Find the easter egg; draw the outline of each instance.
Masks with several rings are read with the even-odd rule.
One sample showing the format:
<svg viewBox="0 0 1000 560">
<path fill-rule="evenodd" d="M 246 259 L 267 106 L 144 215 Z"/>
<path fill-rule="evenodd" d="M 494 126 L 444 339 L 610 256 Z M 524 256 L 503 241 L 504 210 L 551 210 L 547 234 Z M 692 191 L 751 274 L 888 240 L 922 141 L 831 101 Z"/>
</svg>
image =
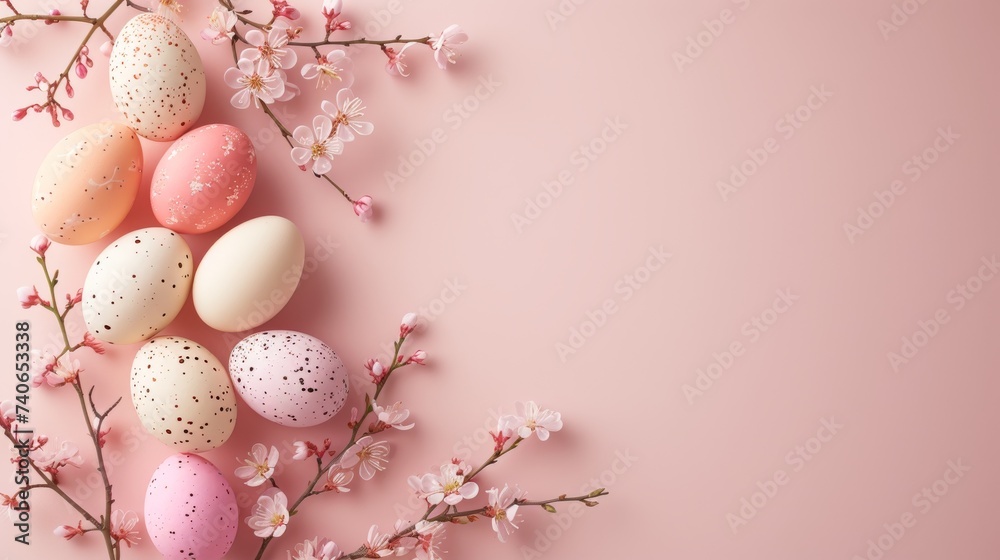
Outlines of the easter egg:
<svg viewBox="0 0 1000 560">
<path fill-rule="evenodd" d="M 201 319 L 212 328 L 225 332 L 236 332 L 250 330 L 268 321 L 284 308 L 297 287 L 302 273 L 305 255 L 304 241 L 296 226 L 289 220 L 276 216 L 264 216 L 240 224 L 219 238 L 209 249 L 201 261 L 194 279 L 193 292 L 194 306 Z"/>
<path fill-rule="evenodd" d="M 133 360 L 131 371 L 131 398 L 144 429 L 164 443 L 181 452 L 200 452 L 217 448 L 228 440 L 235 426 L 237 412 L 234 393 L 224 366 L 210 351 L 193 341 L 181 337 L 164 336 L 151 339 L 143 345 Z"/>
<path fill-rule="evenodd" d="M 275 330 L 256 333 L 241 340 L 231 352 L 229 362 L 230 373 L 236 390 L 244 401 L 261 416 L 284 426 L 305 427 L 317 425 L 330 419 L 340 411 L 346 402 L 349 390 L 347 370 L 340 359 L 330 347 L 314 337 L 299 332 Z"/>
<path fill-rule="evenodd" d="M 180 235 L 165 228 L 147 228 L 129 233 L 117 239 L 101 252 L 89 270 L 83 288 L 83 316 L 89 331 L 103 341 L 119 344 L 129 344 L 149 339 L 172 322 L 183 306 L 189 293 L 194 269 L 191 252 L 187 244 Z"/>
<path fill-rule="evenodd" d="M 257 168 L 256 154 L 250 138 L 238 128 L 222 124 L 213 124 L 187 132 L 170 147 L 157 166 L 152 179 L 150 196 L 153 213 L 160 224 L 180 233 L 201 233 L 214 230 L 229 221 L 246 203 L 255 183 Z"/>
<path fill-rule="evenodd" d="M 166 458 L 155 470 L 147 487 L 144 508 L 145 527 L 154 546 L 166 560 L 220 560 L 228 553 L 235 539 L 239 523 L 239 516 L 236 497 L 230 485 L 220 471 L 209 461 L 197 455 L 179 453 Z"/>
<path fill-rule="evenodd" d="M 178 25 L 165 16 L 151 13 L 141 13 L 127 22 L 116 37 L 109 61 L 109 72 L 112 98 L 128 124 L 140 135 L 151 140 L 160 141 L 175 140 L 195 123 L 202 111 L 206 96 L 206 78 L 202 61 L 193 43 Z"/>
<path fill-rule="evenodd" d="M 133 130 L 123 124 L 108 122 L 100 122 L 83 127 L 62 138 L 43 159 L 35 179 L 32 195 L 32 215 L 40 230 L 54 241 L 71 245 L 87 244 L 102 238 L 122 223 L 132 207 L 140 184 L 143 165 L 143 157 L 139 139 Z"/>
</svg>

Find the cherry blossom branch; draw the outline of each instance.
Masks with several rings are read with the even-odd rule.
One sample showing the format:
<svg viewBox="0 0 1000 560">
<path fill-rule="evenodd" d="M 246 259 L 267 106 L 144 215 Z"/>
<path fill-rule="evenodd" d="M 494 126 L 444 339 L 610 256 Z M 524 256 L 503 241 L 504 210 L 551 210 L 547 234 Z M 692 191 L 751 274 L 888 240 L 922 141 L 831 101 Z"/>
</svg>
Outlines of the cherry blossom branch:
<svg viewBox="0 0 1000 560">
<path fill-rule="evenodd" d="M 45 254 L 52 243 L 42 235 L 38 235 L 31 241 L 31 248 L 37 255 L 36 259 L 42 270 L 46 283 L 49 300 L 42 299 L 35 287 L 24 287 L 17 290 L 22 307 L 26 309 L 36 306 L 43 308 L 54 316 L 63 342 L 63 348 L 56 354 L 42 357 L 42 372 L 31 382 L 36 386 L 47 385 L 55 387 L 69 385 L 73 387 L 97 458 L 97 469 L 104 487 L 104 510 L 99 518 L 89 513 L 58 487 L 57 473 L 59 468 L 68 464 L 79 466 L 82 462 L 75 448 L 71 455 L 61 450 L 45 461 L 51 464 L 40 467 L 32 457 L 28 457 L 29 461 L 45 483 L 65 500 L 102 534 L 110 560 L 117 560 L 120 556 L 120 539 L 130 538 L 131 532 L 117 532 L 113 521 L 112 506 L 114 502 L 113 491 L 103 453 L 104 439 L 108 432 L 104 427 L 104 421 L 123 399 L 118 399 L 103 412 L 99 410 L 94 399 L 94 385 L 85 394 L 81 369 L 77 361 L 70 359 L 68 355 L 86 346 L 100 354 L 104 354 L 104 349 L 89 332 L 76 344 L 71 343 L 66 324 L 68 313 L 82 301 L 82 289 L 74 295 L 67 294 L 65 305 L 59 306 L 55 290 L 59 280 L 59 271 L 50 272 Z M 81 527 L 63 526 L 57 532 L 62 531 L 64 537 L 68 539 L 90 531 Z M 9 416 L 5 413 L 2 419 L 8 439 L 14 437 L 9 428 L 16 415 Z M 40 450 L 46 439 L 39 442 L 35 450 Z"/>
</svg>

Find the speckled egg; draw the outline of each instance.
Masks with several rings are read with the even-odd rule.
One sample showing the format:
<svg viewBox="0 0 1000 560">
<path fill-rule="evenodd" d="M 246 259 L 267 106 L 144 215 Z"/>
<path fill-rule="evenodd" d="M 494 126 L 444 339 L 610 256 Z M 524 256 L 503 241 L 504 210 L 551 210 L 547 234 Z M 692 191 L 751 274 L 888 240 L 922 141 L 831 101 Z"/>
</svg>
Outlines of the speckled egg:
<svg viewBox="0 0 1000 560">
<path fill-rule="evenodd" d="M 193 43 L 176 23 L 163 16 L 144 12 L 136 16 L 126 23 L 115 39 L 109 62 L 109 72 L 112 98 L 130 126 L 142 136 L 154 141 L 168 141 L 176 139 L 193 125 L 202 112 L 206 96 L 206 79 L 202 61 Z"/>
<path fill-rule="evenodd" d="M 244 338 L 232 350 L 229 361 L 230 373 L 236 390 L 244 401 L 261 416 L 284 426 L 301 427 L 313 426 L 329 420 L 341 410 L 348 396 L 348 375 L 345 367 L 340 359 L 329 346 L 314 337 L 294 331 L 264 331 Z"/>
<path fill-rule="evenodd" d="M 43 160 L 35 179 L 32 197 L 32 215 L 39 228 L 53 241 L 71 245 L 91 243 L 103 237 L 122 223 L 132 207 L 140 184 L 143 165 L 143 157 L 139 138 L 133 130 L 123 124 L 108 122 L 101 122 L 86 126 L 69 134 L 59 141 Z"/>
<path fill-rule="evenodd" d="M 185 134 L 174 143 L 157 165 L 152 181 L 150 194 L 153 213 L 160 224 L 180 233 L 205 233 L 220 227 L 233 217 L 246 203 L 255 183 L 257 172 L 257 163 L 253 144 L 248 136 L 238 128 L 223 124 L 214 124 L 195 129 Z"/>
<path fill-rule="evenodd" d="M 290 220 L 277 216 L 264 216 L 240 224 L 219 238 L 206 253 L 198 268 L 193 287 L 193 300 L 197 313 L 207 325 L 224 332 L 237 332 L 251 330 L 271 319 L 285 307 L 298 285 L 302 273 L 305 256 L 304 240 L 297 228 Z"/>
<path fill-rule="evenodd" d="M 147 488 L 144 509 L 146 530 L 155 548 L 166 560 L 220 560 L 228 553 L 235 539 L 239 522 L 239 515 L 236 497 L 230 485 L 220 471 L 209 461 L 197 455 L 179 453 L 166 458 L 154 472 Z"/>
<path fill-rule="evenodd" d="M 144 429 L 164 443 L 182 452 L 201 452 L 217 448 L 228 440 L 234 429 L 237 415 L 234 392 L 224 366 L 210 351 L 193 341 L 180 337 L 165 336 L 154 338 L 143 345 L 133 360 L 131 372 L 131 398 Z"/>
<path fill-rule="evenodd" d="M 149 339 L 172 322 L 184 305 L 190 290 L 194 269 L 191 252 L 187 244 L 180 235 L 165 228 L 147 228 L 129 233 L 112 242 L 97 258 L 86 276 L 83 291 L 83 314 L 88 330 L 102 341 L 119 344 L 129 344 Z"/>
</svg>

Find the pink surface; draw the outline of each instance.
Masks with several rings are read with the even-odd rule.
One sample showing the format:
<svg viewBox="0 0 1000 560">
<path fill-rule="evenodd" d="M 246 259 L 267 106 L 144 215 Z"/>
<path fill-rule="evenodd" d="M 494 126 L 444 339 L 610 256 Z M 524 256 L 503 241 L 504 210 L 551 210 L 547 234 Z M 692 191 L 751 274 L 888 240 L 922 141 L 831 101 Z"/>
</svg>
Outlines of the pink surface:
<svg viewBox="0 0 1000 560">
<path fill-rule="evenodd" d="M 424 55 L 404 82 L 385 75 L 378 51 L 356 52 L 356 92 L 366 100 L 376 133 L 349 146 L 334 175 L 357 195 L 372 194 L 381 212 L 376 224 L 360 224 L 336 193 L 297 169 L 263 114 L 231 109 L 222 76 L 229 53 L 198 40 L 209 74 L 209 102 L 199 125 L 217 121 L 239 125 L 254 139 L 260 159 L 259 183 L 237 221 L 276 212 L 300 224 L 312 264 L 289 306 L 263 328 L 300 330 L 329 342 L 357 378 L 407 310 L 426 316 L 416 344 L 432 353 L 432 366 L 403 376 L 389 393 L 410 406 L 417 428 L 394 436 L 390 469 L 348 495 L 311 500 L 267 557 L 276 558 L 301 539 L 322 533 L 353 549 L 373 522 L 385 527 L 408 511 L 406 478 L 454 455 L 482 458 L 491 411 L 528 397 L 563 413 L 567 428 L 544 445 L 535 440 L 491 471 L 482 483 L 518 482 L 537 498 L 600 483 L 613 494 L 578 518 L 528 511 L 513 542 L 501 546 L 486 525 L 449 531 L 448 558 L 506 559 L 541 558 L 655 557 L 684 559 L 873 559 L 880 538 L 886 559 L 989 558 L 1000 545 L 994 526 L 1000 456 L 995 442 L 1000 281 L 995 276 L 1000 196 L 990 180 L 1000 138 L 995 100 L 998 4 L 984 1 L 734 2 L 413 2 L 348 2 L 347 15 L 372 35 L 423 34 L 459 21 L 472 35 L 458 66 L 444 74 Z M 40 118 L 0 123 L 0 143 L 7 171 L 0 251 L 9 271 L 0 281 L 6 320 L 33 319 L 37 339 L 47 338 L 51 324 L 15 305 L 14 288 L 38 279 L 26 242 L 36 231 L 28 212 L 33 173 L 52 144 L 72 128 L 116 115 L 108 91 L 105 61 L 101 59 L 74 99 L 75 122 L 56 130 Z M 143 433 L 127 400 L 129 367 L 136 345 L 85 358 L 88 379 L 101 379 L 99 397 L 127 396 L 112 422 L 111 455 L 119 507 L 140 510 L 150 473 L 173 451 Z M 240 496 L 241 517 L 257 492 L 241 485 L 231 472 L 255 441 L 287 447 L 293 439 L 343 432 L 341 421 L 295 432 L 257 419 L 243 403 L 233 439 L 205 456 L 220 467 Z M 0 523 L 3 549 L 10 558 L 102 557 L 97 539 L 64 543 L 50 536 L 52 526 L 77 520 L 54 498 L 37 491 L 31 552 L 11 543 L 12 527 Z M 7 110 L 35 100 L 21 88 L 37 70 L 62 67 L 67 44 L 49 27 L 38 41 L 0 54 L 7 81 L 1 92 Z M 74 406 L 69 391 L 35 391 L 36 429 L 82 441 L 82 426 L 63 422 L 61 410 Z M 224 357 L 236 341 L 204 327 L 189 304 L 165 333 L 190 337 Z M 52 249 L 66 286 L 79 286 L 101 243 Z M 115 234 L 152 225 L 147 175 L 134 212 Z M 317 110 L 315 97 L 281 109 L 301 125 Z M 182 27 L 196 36 L 211 2 L 190 7 Z M 248 558 L 257 542 L 243 526 L 230 558 Z M 231 224 L 211 234 L 187 237 L 198 259 Z M 167 146 L 143 141 L 150 170 Z M 303 479 L 308 466 L 284 464 L 282 479 Z M 86 480 L 69 472 L 65 482 L 86 500 Z M 156 555 L 146 536 L 131 557 Z M 911 356 L 894 368 L 890 352 Z"/>
</svg>

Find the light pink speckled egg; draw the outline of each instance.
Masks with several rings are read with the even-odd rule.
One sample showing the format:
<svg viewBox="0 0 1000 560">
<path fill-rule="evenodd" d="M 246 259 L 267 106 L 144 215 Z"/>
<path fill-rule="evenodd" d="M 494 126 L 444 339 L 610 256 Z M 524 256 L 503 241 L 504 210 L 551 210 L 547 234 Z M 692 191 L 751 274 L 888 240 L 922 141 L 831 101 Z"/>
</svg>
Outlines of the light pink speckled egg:
<svg viewBox="0 0 1000 560">
<path fill-rule="evenodd" d="M 236 496 L 222 473 L 209 461 L 199 456 L 181 453 L 173 455 L 164 460 L 154 472 L 147 488 L 144 509 L 146 529 L 153 544 L 166 560 L 219 560 L 227 554 L 235 539 L 239 520 Z"/>
<path fill-rule="evenodd" d="M 190 131 L 177 140 L 160 161 L 153 176 L 150 195 L 153 213 L 160 224 L 180 233 L 202 233 L 211 231 L 225 224 L 244 206 L 253 188 L 257 173 L 256 155 L 250 138 L 238 128 L 223 124 L 213 124 Z"/>
<path fill-rule="evenodd" d="M 140 184 L 143 165 L 143 156 L 139 138 L 133 130 L 123 124 L 108 122 L 101 122 L 86 126 L 71 133 L 59 141 L 43 160 L 35 179 L 32 197 L 32 214 L 39 228 L 54 241 L 72 245 L 91 243 L 103 237 L 120 225 L 132 208 Z"/>
<path fill-rule="evenodd" d="M 170 141 L 176 139 L 193 125 L 203 111 L 206 95 L 206 78 L 201 58 L 192 42 L 178 25 L 166 17 L 151 13 L 143 13 L 132 18 L 121 30 L 115 40 L 109 62 L 109 73 L 112 98 L 130 126 L 140 135 L 153 141 Z"/>
<path fill-rule="evenodd" d="M 348 376 L 344 364 L 329 346 L 314 337 L 294 331 L 265 331 L 245 337 L 232 350 L 229 362 L 230 374 L 237 392 L 254 411 L 272 421 L 285 426 L 302 427 L 314 426 L 329 420 L 343 408 L 348 395 Z"/>
</svg>

